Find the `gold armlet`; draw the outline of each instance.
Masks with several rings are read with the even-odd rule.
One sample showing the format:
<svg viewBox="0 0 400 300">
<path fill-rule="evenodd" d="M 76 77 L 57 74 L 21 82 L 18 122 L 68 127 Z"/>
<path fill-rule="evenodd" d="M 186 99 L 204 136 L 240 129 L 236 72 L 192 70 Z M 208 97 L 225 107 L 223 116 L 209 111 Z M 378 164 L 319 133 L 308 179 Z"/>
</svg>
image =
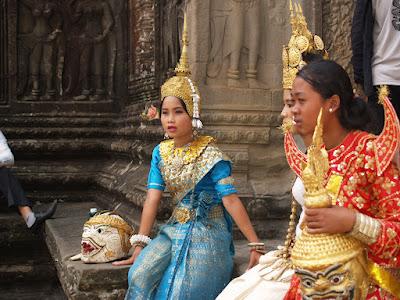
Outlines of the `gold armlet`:
<svg viewBox="0 0 400 300">
<path fill-rule="evenodd" d="M 361 213 L 357 212 L 356 215 L 356 220 L 352 230 L 349 233 L 349 235 L 357 239 L 363 243 L 368 245 L 372 244 L 376 242 L 381 231 L 381 223 L 376 219 L 370 217 Z"/>
</svg>

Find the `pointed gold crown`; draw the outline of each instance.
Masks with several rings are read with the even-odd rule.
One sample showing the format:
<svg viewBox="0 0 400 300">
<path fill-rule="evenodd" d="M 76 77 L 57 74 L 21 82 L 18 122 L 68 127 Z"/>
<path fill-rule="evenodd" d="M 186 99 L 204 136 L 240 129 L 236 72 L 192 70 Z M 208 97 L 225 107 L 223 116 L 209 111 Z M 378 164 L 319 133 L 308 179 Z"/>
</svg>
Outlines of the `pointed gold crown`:
<svg viewBox="0 0 400 300">
<path fill-rule="evenodd" d="M 357 240 L 344 234 L 309 234 L 306 227 L 302 232 L 300 236 L 296 241 L 291 254 L 292 263 L 297 268 L 315 270 L 321 269 L 337 263 L 345 263 L 363 252 L 362 244 Z M 312 144 L 308 147 L 307 154 L 307 165 L 303 171 L 302 178 L 305 189 L 305 206 L 308 208 L 325 208 L 330 207 L 332 202 L 327 190 L 325 187 L 325 183 L 329 167 L 328 155 L 323 144 L 323 136 L 322 109 L 321 109 L 314 132 Z"/>
<path fill-rule="evenodd" d="M 282 56 L 283 66 L 283 89 L 291 89 L 294 80 L 298 72 L 306 63 L 303 59 L 303 54 L 308 53 L 321 54 L 325 59 L 328 58 L 328 54 L 325 48 L 323 40 L 317 35 L 312 34 L 309 30 L 307 22 L 303 13 L 301 5 L 297 3 L 293 3 L 292 0 L 289 0 L 292 35 L 287 46 L 283 46 Z"/>
<path fill-rule="evenodd" d="M 192 117 L 194 116 L 194 111 L 193 94 L 200 95 L 197 86 L 189 79 L 190 73 L 191 75 L 188 59 L 188 44 L 189 46 L 188 38 L 186 14 L 185 13 L 184 20 L 183 30 L 182 37 L 182 45 L 181 56 L 179 61 L 175 69 L 175 73 L 176 75 L 167 80 L 161 87 L 161 101 L 163 101 L 165 97 L 170 96 L 174 96 L 180 99 L 185 103 L 188 114 Z M 198 110 L 200 109 L 200 105 L 198 105 Z"/>
</svg>

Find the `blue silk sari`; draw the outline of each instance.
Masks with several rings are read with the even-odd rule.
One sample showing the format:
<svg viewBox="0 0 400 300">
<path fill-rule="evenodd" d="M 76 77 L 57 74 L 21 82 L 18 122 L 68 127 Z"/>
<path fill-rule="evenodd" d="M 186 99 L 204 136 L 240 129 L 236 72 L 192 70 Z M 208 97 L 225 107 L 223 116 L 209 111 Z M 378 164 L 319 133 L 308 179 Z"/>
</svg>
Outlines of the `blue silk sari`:
<svg viewBox="0 0 400 300">
<path fill-rule="evenodd" d="M 222 206 L 222 197 L 236 192 L 231 177 L 231 163 L 214 144 L 209 137 L 199 137 L 199 141 L 194 146 L 205 146 L 194 154 L 194 159 L 186 160 L 186 164 L 177 168 L 173 161 L 168 162 L 169 158 L 169 152 L 165 150 L 165 144 L 172 141 L 163 142 L 154 149 L 148 181 L 148 189 L 164 190 L 166 186 L 175 202 L 176 207 L 188 209 L 193 212 L 193 217 L 185 222 L 179 222 L 173 217 L 162 227 L 158 235 L 142 251 L 129 271 L 128 278 L 129 287 L 125 299 L 137 300 L 146 299 L 181 299 L 200 300 L 214 299 L 230 281 L 233 267 L 232 223 L 230 217 Z M 221 213 L 212 213 L 216 211 Z"/>
</svg>

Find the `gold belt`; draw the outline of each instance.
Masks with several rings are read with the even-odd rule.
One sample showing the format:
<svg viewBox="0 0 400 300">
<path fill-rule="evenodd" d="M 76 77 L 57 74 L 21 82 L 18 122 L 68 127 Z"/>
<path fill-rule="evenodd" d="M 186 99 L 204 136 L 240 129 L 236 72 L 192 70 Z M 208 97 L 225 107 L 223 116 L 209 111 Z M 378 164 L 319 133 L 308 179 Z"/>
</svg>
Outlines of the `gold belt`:
<svg viewBox="0 0 400 300">
<path fill-rule="evenodd" d="M 173 212 L 172 216 L 175 220 L 181 224 L 187 223 L 188 221 L 193 220 L 195 219 L 196 215 L 196 213 L 194 209 L 190 209 L 183 207 L 176 207 Z M 223 214 L 223 209 L 221 205 L 217 205 L 217 206 L 212 207 L 207 216 L 208 218 L 213 219 L 223 217 L 224 213 Z"/>
</svg>

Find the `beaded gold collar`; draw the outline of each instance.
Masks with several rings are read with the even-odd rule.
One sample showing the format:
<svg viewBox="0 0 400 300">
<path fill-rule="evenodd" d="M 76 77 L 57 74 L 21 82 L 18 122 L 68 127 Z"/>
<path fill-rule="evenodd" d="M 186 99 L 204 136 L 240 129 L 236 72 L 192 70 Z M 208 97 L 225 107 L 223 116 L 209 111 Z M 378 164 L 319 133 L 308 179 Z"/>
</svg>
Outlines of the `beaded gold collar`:
<svg viewBox="0 0 400 300">
<path fill-rule="evenodd" d="M 172 165 L 178 168 L 184 165 L 194 162 L 201 154 L 204 150 L 210 143 L 215 142 L 214 138 L 210 136 L 200 136 L 188 145 L 181 147 L 175 147 L 173 139 L 164 141 L 160 144 L 160 155 L 164 162 L 168 165 Z"/>
</svg>

